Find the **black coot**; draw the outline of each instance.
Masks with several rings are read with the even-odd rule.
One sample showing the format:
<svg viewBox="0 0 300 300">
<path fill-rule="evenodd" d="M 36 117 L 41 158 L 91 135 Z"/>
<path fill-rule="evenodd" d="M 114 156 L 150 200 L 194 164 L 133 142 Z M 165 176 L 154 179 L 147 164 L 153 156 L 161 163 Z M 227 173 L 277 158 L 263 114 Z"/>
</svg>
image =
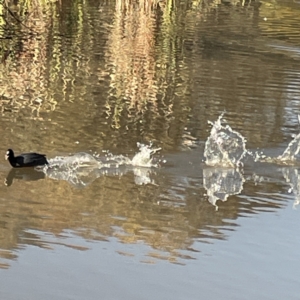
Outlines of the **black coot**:
<svg viewBox="0 0 300 300">
<path fill-rule="evenodd" d="M 18 156 L 14 156 L 14 153 L 12 149 L 8 149 L 6 153 L 5 159 L 8 160 L 12 167 L 17 168 L 38 166 L 48 164 L 48 162 L 44 154 L 32 153 L 25 153 L 21 154 Z"/>
</svg>

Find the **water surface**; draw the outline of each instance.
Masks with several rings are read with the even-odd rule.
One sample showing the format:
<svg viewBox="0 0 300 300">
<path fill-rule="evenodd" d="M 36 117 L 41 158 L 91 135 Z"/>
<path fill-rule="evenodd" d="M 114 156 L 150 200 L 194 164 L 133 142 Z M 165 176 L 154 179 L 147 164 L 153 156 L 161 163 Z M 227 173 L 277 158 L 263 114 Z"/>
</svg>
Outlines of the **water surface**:
<svg viewBox="0 0 300 300">
<path fill-rule="evenodd" d="M 12 21 L 12 28 L 1 33 L 5 37 L 0 68 L 1 110 L 0 126 L 1 138 L 0 152 L 4 155 L 8 147 L 18 153 L 32 151 L 44 153 L 56 167 L 45 171 L 29 170 L 12 170 L 4 158 L 0 162 L 0 174 L 3 183 L 0 187 L 0 294 L 3 299 L 119 299 L 198 299 L 202 297 L 212 299 L 298 299 L 299 273 L 298 269 L 299 170 L 298 156 L 293 163 L 283 164 L 278 161 L 255 161 L 255 152 L 270 157 L 279 157 L 299 132 L 300 92 L 299 3 L 292 1 L 266 2 L 230 2 L 167 1 L 153 7 L 146 5 L 128 5 L 120 1 L 108 1 L 99 4 L 95 1 L 79 2 L 73 5 L 66 0 L 43 7 L 24 6 L 25 13 L 17 5 L 13 9 L 25 25 Z M 208 166 L 205 162 L 205 144 L 211 134 L 212 125 L 224 111 L 223 123 L 246 139 L 245 149 L 253 154 L 244 155 L 240 167 Z M 155 150 L 145 157 L 133 158 L 142 153 L 139 142 Z"/>
</svg>

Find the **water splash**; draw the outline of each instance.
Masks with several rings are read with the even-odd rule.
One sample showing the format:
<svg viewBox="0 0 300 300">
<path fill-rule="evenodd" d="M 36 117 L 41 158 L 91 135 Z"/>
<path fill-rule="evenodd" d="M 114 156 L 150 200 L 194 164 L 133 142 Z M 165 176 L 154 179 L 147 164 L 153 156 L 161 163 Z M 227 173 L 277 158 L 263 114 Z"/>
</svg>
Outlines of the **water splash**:
<svg viewBox="0 0 300 300">
<path fill-rule="evenodd" d="M 101 169 L 103 166 L 102 162 L 97 160 L 95 157 L 90 154 L 84 152 L 80 152 L 70 156 L 65 157 L 61 156 L 56 157 L 48 160 L 49 165 L 44 167 L 43 171 L 47 177 L 58 180 L 64 180 L 69 182 L 73 185 L 78 187 L 82 187 L 86 186 L 89 182 L 93 181 L 97 176 L 94 170 Z"/>
<path fill-rule="evenodd" d="M 152 144 L 148 145 L 137 143 L 138 149 L 139 147 L 139 152 L 132 158 L 131 163 L 133 166 L 148 167 L 158 167 L 158 163 L 155 163 L 154 161 L 153 154 L 154 154 L 162 149 L 160 148 L 152 149 Z"/>
<path fill-rule="evenodd" d="M 285 165 L 296 166 L 300 164 L 300 159 L 298 155 L 300 150 L 300 134 L 298 134 L 288 145 L 287 147 L 282 154 L 276 157 L 270 157 L 266 155 L 261 152 L 261 153 L 256 152 L 255 155 L 254 159 L 256 162 L 260 162 L 275 163 L 281 165 Z"/>
<path fill-rule="evenodd" d="M 255 157 L 255 161 L 256 161 L 281 164 L 286 165 L 291 165 L 296 166 L 294 165 L 299 165 L 300 161 L 299 155 L 300 149 L 300 133 L 294 137 L 294 138 L 288 145 L 287 147 L 282 154 L 276 157 L 269 157 L 261 153 L 256 152 Z M 300 122 L 300 116 L 298 115 L 299 124 Z"/>
<path fill-rule="evenodd" d="M 150 178 L 150 167 L 158 167 L 158 163 L 154 162 L 153 154 L 160 150 L 160 148 L 152 148 L 152 145 L 146 145 L 138 143 L 139 152 L 131 159 L 123 155 L 114 155 L 108 152 L 107 152 L 105 156 L 96 155 L 92 155 L 88 153 L 82 152 L 69 156 L 59 156 L 48 160 L 49 164 L 42 169 L 45 175 L 52 179 L 69 181 L 68 182 L 77 187 L 85 187 L 96 179 L 101 176 L 114 175 L 121 176 L 129 172 L 133 172 L 135 176 L 135 180 L 136 184 L 142 184 L 155 183 Z"/>
<path fill-rule="evenodd" d="M 278 160 L 288 163 L 297 161 L 297 155 L 299 154 L 300 148 L 300 133 L 290 142 L 285 150 L 282 155 L 278 156 Z"/>
<path fill-rule="evenodd" d="M 98 156 L 98 159 L 102 161 L 103 165 L 103 167 L 110 168 L 118 168 L 121 166 L 131 165 L 131 159 L 123 155 L 115 155 L 109 152 L 104 156 L 106 157 L 103 158 Z"/>
<path fill-rule="evenodd" d="M 48 168 L 50 167 L 53 169 L 59 168 L 76 170 L 81 168 L 85 168 L 94 167 L 100 168 L 104 165 L 103 164 L 90 154 L 84 152 L 80 152 L 73 155 L 65 157 L 62 156 L 58 156 L 52 159 L 48 160 L 49 164 Z"/>
<path fill-rule="evenodd" d="M 236 167 L 241 165 L 241 160 L 247 152 L 246 147 L 246 141 L 244 137 L 238 132 L 233 130 L 229 125 L 223 126 L 222 124 L 222 120 L 224 113 L 222 113 L 219 117 L 217 121 L 213 122 L 209 122 L 212 126 L 210 134 L 205 144 L 204 155 L 206 159 L 205 163 L 210 166 L 232 167 Z"/>
</svg>

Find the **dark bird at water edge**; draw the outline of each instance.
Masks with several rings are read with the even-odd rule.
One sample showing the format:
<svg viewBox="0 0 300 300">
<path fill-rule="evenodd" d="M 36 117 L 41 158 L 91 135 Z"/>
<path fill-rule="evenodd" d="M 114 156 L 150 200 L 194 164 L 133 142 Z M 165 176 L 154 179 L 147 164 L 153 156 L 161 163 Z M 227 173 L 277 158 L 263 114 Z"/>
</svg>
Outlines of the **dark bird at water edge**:
<svg viewBox="0 0 300 300">
<path fill-rule="evenodd" d="M 15 156 L 13 151 L 12 149 L 8 149 L 5 156 L 5 159 L 8 160 L 12 167 L 16 168 L 29 167 L 41 166 L 42 165 L 48 164 L 48 162 L 46 158 L 46 155 L 42 154 L 34 153 L 25 153 L 18 155 L 20 156 Z"/>
</svg>

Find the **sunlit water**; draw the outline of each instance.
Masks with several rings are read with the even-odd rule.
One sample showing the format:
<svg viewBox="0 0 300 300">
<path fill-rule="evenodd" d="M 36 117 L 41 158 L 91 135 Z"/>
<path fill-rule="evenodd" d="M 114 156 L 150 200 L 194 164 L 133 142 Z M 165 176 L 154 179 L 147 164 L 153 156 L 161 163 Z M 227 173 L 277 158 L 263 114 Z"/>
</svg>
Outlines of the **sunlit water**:
<svg viewBox="0 0 300 300">
<path fill-rule="evenodd" d="M 22 27 L 20 39 L 3 32 L 3 52 L 1 56 L 1 151 L 4 155 L 7 148 L 13 148 L 18 153 L 32 151 L 46 153 L 50 166 L 40 169 L 11 169 L 5 160 L 0 161 L 0 173 L 4 183 L 0 187 L 0 253 L 1 273 L 0 296 L 4 299 L 179 299 L 298 299 L 299 224 L 299 125 L 298 121 L 300 92 L 299 59 L 299 4 L 294 1 L 277 2 L 209 3 L 160 1 L 153 10 L 146 5 L 127 7 L 129 2 L 82 3 L 70 6 L 63 1 L 20 14 L 26 28 L 17 23 L 11 32 Z"/>
</svg>

